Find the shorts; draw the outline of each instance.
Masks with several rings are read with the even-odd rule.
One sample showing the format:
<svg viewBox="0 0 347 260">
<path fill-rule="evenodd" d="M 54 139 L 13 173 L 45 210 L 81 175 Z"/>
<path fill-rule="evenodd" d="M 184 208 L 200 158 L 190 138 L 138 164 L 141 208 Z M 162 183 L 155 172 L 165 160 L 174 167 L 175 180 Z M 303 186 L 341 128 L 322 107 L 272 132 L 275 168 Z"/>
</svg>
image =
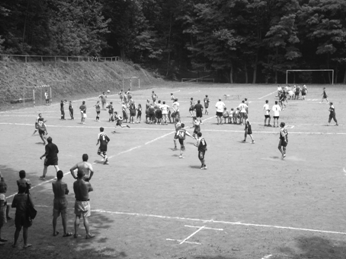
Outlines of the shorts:
<svg viewBox="0 0 347 260">
<path fill-rule="evenodd" d="M 46 158 L 44 162 L 44 166 L 51 166 L 58 165 L 58 158 L 54 159 L 48 159 Z"/>
<path fill-rule="evenodd" d="M 116 126 L 122 126 L 123 120 L 117 120 Z"/>
<path fill-rule="evenodd" d="M 201 131 L 199 130 L 195 129 L 193 133 L 193 134 L 197 134 Z"/>
<path fill-rule="evenodd" d="M 273 116 L 274 119 L 279 119 L 279 116 Z"/>
<path fill-rule="evenodd" d="M 251 135 L 252 134 L 252 130 L 248 130 L 250 131 L 245 131 L 246 134 Z"/>
<path fill-rule="evenodd" d="M 61 215 L 65 215 L 66 213 L 67 208 L 68 204 L 68 202 L 65 198 L 63 199 L 54 199 L 53 202 L 53 216 L 55 212 L 56 213 L 58 217 L 61 213 Z"/>
<path fill-rule="evenodd" d="M 16 228 L 20 228 L 22 227 L 27 228 L 31 226 L 31 223 L 30 223 L 28 218 L 26 214 L 16 214 L 15 217 L 15 224 Z"/>
<path fill-rule="evenodd" d="M 194 106 L 191 106 L 189 109 L 189 111 L 193 111 L 194 110 Z"/>
<path fill-rule="evenodd" d="M 130 114 L 130 116 L 133 116 L 131 117 L 136 116 L 136 111 L 131 111 Z"/>
<path fill-rule="evenodd" d="M 287 147 L 288 142 L 287 142 L 280 140 L 279 142 L 279 146 L 286 147 Z"/>
<path fill-rule="evenodd" d="M 264 114 L 265 118 L 270 118 L 270 115 L 265 115 Z"/>
<path fill-rule="evenodd" d="M 100 148 L 100 146 L 97 152 L 98 155 L 102 155 L 100 154 L 106 155 L 107 153 L 107 148 Z"/>
<path fill-rule="evenodd" d="M 100 111 L 96 111 L 97 115 L 101 114 L 100 113 Z"/>
<path fill-rule="evenodd" d="M 210 106 L 208 104 L 204 104 L 205 109 L 206 109 Z"/>
<path fill-rule="evenodd" d="M 45 131 L 40 129 L 38 129 L 39 135 L 44 135 L 45 133 Z"/>
<path fill-rule="evenodd" d="M 185 151 L 184 140 L 185 139 L 179 139 L 179 142 L 181 146 L 181 150 L 184 151 Z"/>
<path fill-rule="evenodd" d="M 36 121 L 35 123 L 35 129 L 38 129 L 39 127 L 38 123 Z"/>
<path fill-rule="evenodd" d="M 5 222 L 6 224 L 6 215 L 5 217 L 6 213 L 6 208 L 5 206 L 3 211 L 0 211 L 0 229 L 4 224 Z"/>
<path fill-rule="evenodd" d="M 221 112 L 216 112 L 216 116 L 218 117 L 222 117 L 223 115 L 223 113 Z"/>
<path fill-rule="evenodd" d="M 245 112 L 240 112 L 241 119 L 242 118 L 247 118 L 247 113 Z"/>
<path fill-rule="evenodd" d="M 202 118 L 203 116 L 202 115 L 202 111 L 196 111 L 196 117 L 198 118 Z"/>
<path fill-rule="evenodd" d="M 89 217 L 91 215 L 91 211 L 90 202 L 88 201 L 75 201 L 75 203 L 74 212 L 76 216 L 81 217 L 83 215 L 85 217 Z"/>
<path fill-rule="evenodd" d="M 306 96 L 306 93 L 302 93 L 302 96 Z"/>
</svg>

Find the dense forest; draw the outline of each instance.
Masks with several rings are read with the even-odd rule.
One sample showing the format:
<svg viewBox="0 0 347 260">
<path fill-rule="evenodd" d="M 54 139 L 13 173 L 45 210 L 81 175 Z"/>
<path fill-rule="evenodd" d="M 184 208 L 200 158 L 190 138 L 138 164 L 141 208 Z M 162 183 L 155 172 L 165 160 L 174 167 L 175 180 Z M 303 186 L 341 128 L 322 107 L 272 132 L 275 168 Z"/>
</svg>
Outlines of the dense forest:
<svg viewBox="0 0 347 260">
<path fill-rule="evenodd" d="M 90 56 L 117 56 L 156 71 L 167 78 L 176 79 L 181 77 L 204 76 L 211 75 L 221 82 L 242 83 L 271 83 L 284 82 L 286 69 L 335 69 L 335 82 L 345 82 L 346 32 L 346 0 L 340 0 L 0 0 L 0 53 L 7 54 Z M 297 75 L 304 80 L 325 83 L 330 80 L 325 73 L 306 73 Z"/>
</svg>

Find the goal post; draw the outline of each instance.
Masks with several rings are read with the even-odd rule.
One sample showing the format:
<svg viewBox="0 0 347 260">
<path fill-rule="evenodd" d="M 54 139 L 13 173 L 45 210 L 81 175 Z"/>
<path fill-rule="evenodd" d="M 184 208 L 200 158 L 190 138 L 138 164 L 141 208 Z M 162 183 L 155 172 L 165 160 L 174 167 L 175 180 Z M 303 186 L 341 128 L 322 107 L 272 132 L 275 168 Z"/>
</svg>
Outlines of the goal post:
<svg viewBox="0 0 347 260">
<path fill-rule="evenodd" d="M 334 83 L 334 70 L 332 69 L 293 69 L 289 70 L 286 70 L 286 84 L 288 84 L 289 74 L 291 72 L 295 73 L 296 72 L 327 72 L 331 73 L 331 79 L 330 79 L 332 86 Z M 294 83 L 296 83 L 295 81 Z M 294 76 L 295 78 L 295 75 Z"/>
<path fill-rule="evenodd" d="M 122 80 L 122 87 L 123 91 L 127 91 L 129 88 L 132 91 L 136 89 L 137 89 L 141 88 L 141 84 L 140 79 L 139 77 L 132 76 L 134 77 L 123 77 Z"/>
<path fill-rule="evenodd" d="M 41 85 L 37 86 L 34 86 L 32 90 L 33 94 L 33 102 L 34 106 L 37 105 L 42 105 L 46 103 L 45 99 L 46 101 L 45 93 L 47 93 L 49 101 L 49 105 L 52 101 L 52 87 L 49 85 Z"/>
</svg>

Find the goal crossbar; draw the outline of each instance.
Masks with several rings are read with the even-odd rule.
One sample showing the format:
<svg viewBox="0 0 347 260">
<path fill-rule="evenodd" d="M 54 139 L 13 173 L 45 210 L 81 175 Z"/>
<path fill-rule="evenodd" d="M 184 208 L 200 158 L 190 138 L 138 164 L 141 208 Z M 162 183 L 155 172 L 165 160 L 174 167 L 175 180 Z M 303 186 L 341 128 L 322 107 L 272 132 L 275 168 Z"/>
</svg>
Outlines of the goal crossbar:
<svg viewBox="0 0 347 260">
<path fill-rule="evenodd" d="M 291 72 L 302 72 L 319 71 L 327 71 L 332 72 L 332 83 L 331 83 L 333 86 L 334 82 L 334 70 L 332 69 L 289 69 L 291 70 L 286 70 L 286 84 L 288 84 L 288 73 Z"/>
</svg>

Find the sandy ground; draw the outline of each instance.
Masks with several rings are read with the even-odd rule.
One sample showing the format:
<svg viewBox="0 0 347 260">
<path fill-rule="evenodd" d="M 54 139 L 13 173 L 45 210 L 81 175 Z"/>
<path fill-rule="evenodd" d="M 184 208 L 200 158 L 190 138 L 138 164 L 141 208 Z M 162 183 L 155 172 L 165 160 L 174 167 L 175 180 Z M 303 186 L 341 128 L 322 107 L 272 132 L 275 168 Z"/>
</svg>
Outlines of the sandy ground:
<svg viewBox="0 0 347 260">
<path fill-rule="evenodd" d="M 320 102 L 322 86 L 309 86 L 308 100 L 290 100 L 285 110 L 281 112 L 280 120 L 289 125 L 289 142 L 286 160 L 281 160 L 278 148 L 279 128 L 263 127 L 263 104 L 267 98 L 271 106 L 274 102 L 276 86 L 238 86 L 231 88 L 226 85 L 208 85 L 204 84 L 178 88 L 154 88 L 161 100 L 169 101 L 172 91 L 181 103 L 182 121 L 191 126 L 188 110 L 190 97 L 202 100 L 207 93 L 211 101 L 209 112 L 203 119 L 202 132 L 208 144 L 206 155 L 207 170 L 201 170 L 194 139 L 186 139 L 185 159 L 178 159 L 179 151 L 173 151 L 173 125 L 131 124 L 131 128 L 117 129 L 117 134 L 111 134 L 115 124 L 109 123 L 106 111 L 101 113 L 101 122 L 94 122 L 96 97 L 87 99 L 88 115 L 86 126 L 79 124 L 78 108 L 81 100 L 74 101 L 75 120 L 60 120 L 59 104 L 1 112 L 0 116 L 1 170 L 9 187 L 7 194 L 10 204 L 17 188 L 15 184 L 19 170 L 25 169 L 33 185 L 32 196 L 38 210 L 38 215 L 29 231 L 29 242 L 33 244 L 32 248 L 23 250 L 21 238 L 18 249 L 11 249 L 14 231 L 14 220 L 9 221 L 2 229 L 2 236 L 10 240 L 0 251 L 5 258 L 342 258 L 346 256 L 346 114 L 345 86 L 327 86 L 327 92 L 336 109 L 339 126 L 327 126 L 328 114 L 328 104 Z M 52 193 L 51 182 L 55 174 L 54 168 L 49 168 L 47 181 L 43 182 L 37 178 L 42 175 L 43 163 L 39 158 L 44 152 L 44 147 L 38 135 L 32 136 L 35 118 L 40 111 L 47 120 L 48 133 L 59 148 L 59 167 L 66 173 L 76 163 L 80 161 L 82 153 L 88 153 L 96 173 L 91 182 L 95 190 L 90 194 L 93 213 L 90 218 L 91 230 L 97 236 L 91 240 L 84 239 L 85 231 L 81 224 L 78 238 L 63 238 L 60 219 L 58 223 L 59 236 L 52 237 Z M 214 105 L 219 98 L 223 98 L 229 110 L 239 104 L 235 96 L 247 97 L 250 102 L 250 118 L 256 143 L 241 143 L 243 136 L 243 125 L 216 125 Z M 96 153 L 96 141 L 100 126 L 104 127 L 111 140 L 108 150 L 111 165 L 103 165 Z M 69 230 L 73 231 L 73 178 L 67 173 L 64 178 L 70 189 L 68 219 Z M 153 89 L 134 91 L 134 100 L 144 105 Z M 116 110 L 120 111 L 119 98 L 114 95 L 108 98 L 117 104 Z M 12 218 L 15 212 L 11 210 Z"/>
</svg>

